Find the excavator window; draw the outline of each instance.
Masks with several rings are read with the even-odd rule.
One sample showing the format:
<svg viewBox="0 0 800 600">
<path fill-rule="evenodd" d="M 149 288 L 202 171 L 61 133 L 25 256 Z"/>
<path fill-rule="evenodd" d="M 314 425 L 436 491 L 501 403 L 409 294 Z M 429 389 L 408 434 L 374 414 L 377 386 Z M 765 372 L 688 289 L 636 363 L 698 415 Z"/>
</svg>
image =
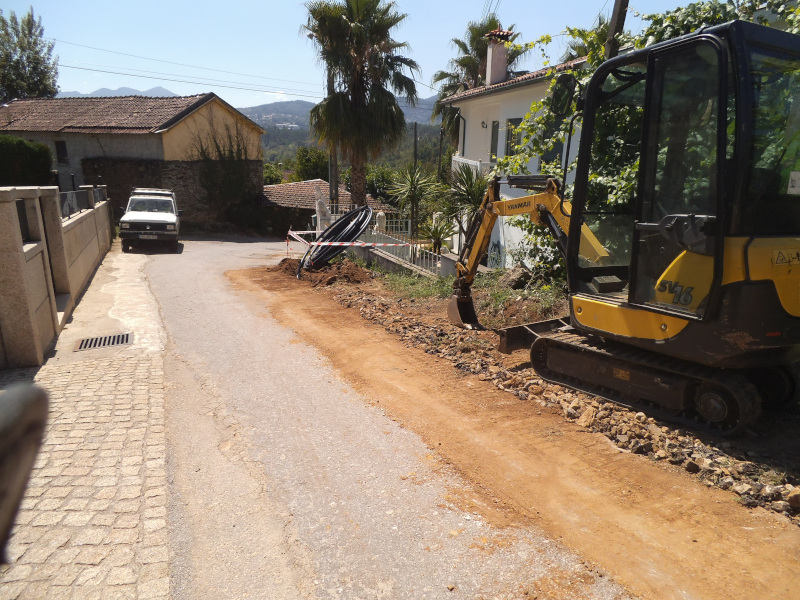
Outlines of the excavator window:
<svg viewBox="0 0 800 600">
<path fill-rule="evenodd" d="M 700 317 L 704 314 L 714 275 L 715 236 L 718 190 L 718 158 L 720 145 L 721 111 L 722 68 L 719 49 L 710 43 L 700 42 L 660 53 L 652 59 L 645 138 L 646 146 L 635 235 L 635 250 L 632 301 L 667 310 Z"/>
<path fill-rule="evenodd" d="M 599 88 L 600 102 L 596 109 L 589 169 L 588 187 L 583 212 L 584 223 L 589 227 L 610 255 L 603 266 L 627 267 L 630 263 L 635 201 L 640 159 L 645 97 L 645 64 L 635 63 L 612 70 L 606 75 Z M 589 266 L 589 257 L 579 257 L 579 264 Z"/>
<path fill-rule="evenodd" d="M 734 225 L 735 233 L 749 235 L 797 235 L 800 221 L 800 56 L 769 49 L 753 48 L 750 54 L 749 71 L 753 108 L 751 117 L 753 130 L 749 178 L 746 197 L 740 211 L 742 216 Z"/>
</svg>

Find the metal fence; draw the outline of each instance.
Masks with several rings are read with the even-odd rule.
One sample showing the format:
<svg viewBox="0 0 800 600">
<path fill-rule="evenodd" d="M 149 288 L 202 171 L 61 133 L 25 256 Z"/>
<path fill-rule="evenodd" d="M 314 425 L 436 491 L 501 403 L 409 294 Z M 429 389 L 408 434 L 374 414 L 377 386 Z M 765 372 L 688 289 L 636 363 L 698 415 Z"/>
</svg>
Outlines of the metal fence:
<svg viewBox="0 0 800 600">
<path fill-rule="evenodd" d="M 74 191 L 62 192 L 59 194 L 62 214 L 62 220 L 66 220 L 70 218 L 75 214 L 79 213 L 84 210 L 89 210 L 91 206 L 88 189 L 87 190 Z"/>
<path fill-rule="evenodd" d="M 440 256 L 422 248 L 419 243 L 411 243 L 411 238 L 407 235 L 390 231 L 381 231 L 370 226 L 358 240 L 367 243 L 390 244 L 411 244 L 395 246 L 390 245 L 377 247 L 377 249 L 392 255 L 399 259 L 414 265 L 426 271 L 439 275 Z"/>
</svg>

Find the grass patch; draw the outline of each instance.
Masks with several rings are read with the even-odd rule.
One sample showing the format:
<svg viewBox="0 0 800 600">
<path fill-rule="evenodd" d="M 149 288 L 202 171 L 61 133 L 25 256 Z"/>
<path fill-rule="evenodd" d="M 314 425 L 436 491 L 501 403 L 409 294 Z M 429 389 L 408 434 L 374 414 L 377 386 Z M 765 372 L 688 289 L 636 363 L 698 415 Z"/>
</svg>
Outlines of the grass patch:
<svg viewBox="0 0 800 600">
<path fill-rule="evenodd" d="M 409 298 L 448 298 L 452 293 L 453 276 L 445 277 L 424 277 L 416 275 L 400 273 L 386 273 L 384 281 L 389 289 L 402 297 Z"/>
<path fill-rule="evenodd" d="M 517 290 L 501 285 L 498 281 L 506 271 L 499 270 L 478 274 L 473 285 L 473 297 L 476 311 L 483 324 L 490 328 L 498 328 L 534 322 L 562 316 L 567 312 L 566 295 L 560 286 L 542 282 L 532 281 L 525 289 Z"/>
</svg>

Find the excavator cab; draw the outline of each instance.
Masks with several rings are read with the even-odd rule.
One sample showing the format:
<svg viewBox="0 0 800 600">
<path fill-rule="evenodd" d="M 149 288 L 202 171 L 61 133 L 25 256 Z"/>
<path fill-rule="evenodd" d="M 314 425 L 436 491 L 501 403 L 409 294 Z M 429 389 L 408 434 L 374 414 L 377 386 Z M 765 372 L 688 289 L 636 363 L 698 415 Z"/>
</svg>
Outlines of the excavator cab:
<svg viewBox="0 0 800 600">
<path fill-rule="evenodd" d="M 719 435 L 740 431 L 759 416 L 762 404 L 795 401 L 800 395 L 797 361 L 800 357 L 800 36 L 738 20 L 610 59 L 598 67 L 584 93 L 580 144 L 571 203 L 552 190 L 510 201 L 489 192 L 459 261 L 454 300 L 465 315 L 472 274 L 496 215 L 517 214 L 524 210 L 563 240 L 569 289 L 570 318 L 501 329 L 501 351 L 530 347 L 532 365 L 544 379 L 626 403 L 649 403 L 662 413 L 687 419 Z"/>
<path fill-rule="evenodd" d="M 570 229 L 567 259 L 573 325 L 608 336 L 682 358 L 720 367 L 742 367 L 798 360 L 798 297 L 799 277 L 790 275 L 789 257 L 800 248 L 800 100 L 800 37 L 744 22 L 734 22 L 603 63 L 587 87 L 573 206 L 573 222 L 586 224 L 611 253 L 611 264 L 596 266 L 581 255 L 576 226 Z M 731 329 L 755 338 L 747 344 L 708 340 L 726 337 Z M 617 312 L 617 319 L 599 318 L 607 312 Z M 756 266 L 748 261 L 757 253 L 761 259 Z M 764 319 L 767 309 L 777 318 Z"/>
</svg>

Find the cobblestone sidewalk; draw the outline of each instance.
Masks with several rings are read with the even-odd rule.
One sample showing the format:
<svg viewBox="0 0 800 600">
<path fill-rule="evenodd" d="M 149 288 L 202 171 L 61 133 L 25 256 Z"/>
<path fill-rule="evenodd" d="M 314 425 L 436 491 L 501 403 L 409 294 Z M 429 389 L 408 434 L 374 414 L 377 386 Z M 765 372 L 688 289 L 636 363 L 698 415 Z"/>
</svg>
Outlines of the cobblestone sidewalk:
<svg viewBox="0 0 800 600">
<path fill-rule="evenodd" d="M 0 371 L 0 389 L 17 380 L 33 381 L 49 393 L 50 409 L 47 431 L 8 546 L 9 565 L 0 566 L 0 600 L 45 599 L 165 599 L 169 597 L 169 564 L 168 557 L 163 358 L 160 352 L 134 345 L 110 355 L 93 358 L 88 353 L 80 360 L 49 361 L 40 370 Z M 123 281 L 142 284 L 141 270 L 144 260 L 119 263 L 119 254 L 108 256 L 103 267 L 116 287 Z M 83 302 L 93 303 L 89 291 Z"/>
</svg>

